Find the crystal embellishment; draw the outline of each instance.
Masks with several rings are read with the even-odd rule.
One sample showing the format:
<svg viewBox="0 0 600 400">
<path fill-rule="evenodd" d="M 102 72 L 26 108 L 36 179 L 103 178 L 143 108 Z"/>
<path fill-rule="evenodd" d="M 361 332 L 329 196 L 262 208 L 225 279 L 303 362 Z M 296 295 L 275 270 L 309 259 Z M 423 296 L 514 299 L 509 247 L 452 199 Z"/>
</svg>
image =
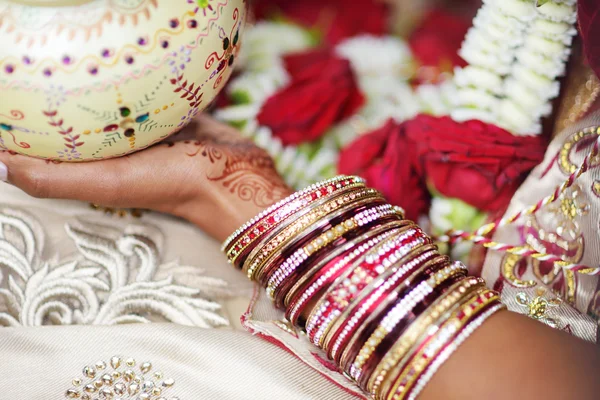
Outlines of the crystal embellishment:
<svg viewBox="0 0 600 400">
<path fill-rule="evenodd" d="M 138 362 L 132 358 L 113 356 L 106 362 L 100 361 L 82 368 L 82 375 L 71 380 L 72 386 L 65 391 L 64 398 L 68 399 L 91 400 L 104 399 L 117 400 L 137 399 L 144 400 L 173 400 L 181 398 L 170 395 L 176 382 L 173 378 L 167 377 L 160 371 L 153 371 L 153 364 L 148 361 Z"/>
</svg>

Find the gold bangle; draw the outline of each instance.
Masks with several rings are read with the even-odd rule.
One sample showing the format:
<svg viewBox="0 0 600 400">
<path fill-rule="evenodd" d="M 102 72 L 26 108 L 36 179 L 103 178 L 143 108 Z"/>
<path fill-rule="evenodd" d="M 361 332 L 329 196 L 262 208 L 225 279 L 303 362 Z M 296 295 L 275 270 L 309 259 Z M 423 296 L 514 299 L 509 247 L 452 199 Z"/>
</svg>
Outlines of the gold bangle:
<svg viewBox="0 0 600 400">
<path fill-rule="evenodd" d="M 377 279 L 370 283 L 369 289 L 362 290 L 366 293 L 360 298 L 356 299 L 353 306 L 348 308 L 344 314 L 339 318 L 329 332 L 331 333 L 325 340 L 326 344 L 324 348 L 331 353 L 332 357 L 337 360 L 337 354 L 341 347 L 341 343 L 347 336 L 343 331 L 330 348 L 329 343 L 344 322 L 357 311 L 357 307 L 369 296 L 371 291 L 389 278 L 389 275 L 394 273 L 398 270 L 394 266 L 398 266 L 411 275 L 402 279 L 405 282 L 411 281 L 417 276 L 426 268 L 435 263 L 439 262 L 446 257 L 438 254 L 420 266 L 415 270 L 409 270 L 417 266 L 410 264 L 411 259 L 418 260 L 420 255 L 432 251 L 436 252 L 436 246 L 432 244 L 422 243 L 398 260 L 392 263 L 386 270 L 385 275 L 381 280 Z M 344 365 L 350 352 L 362 332 L 372 321 L 382 309 L 390 303 L 384 302 L 376 311 L 372 313 L 368 321 L 364 321 L 352 334 L 350 340 L 346 345 L 340 357 L 340 365 Z M 401 282 L 398 287 L 404 286 Z M 351 324 L 356 326 L 357 324 Z"/>
<path fill-rule="evenodd" d="M 313 206 L 321 204 L 335 196 L 365 187 L 362 179 L 354 177 L 339 177 L 329 181 L 324 181 L 302 195 L 294 195 L 277 208 L 254 221 L 237 234 L 237 239 L 232 239 L 230 243 L 223 248 L 225 252 L 229 262 L 235 265 L 240 255 L 244 253 L 247 249 L 262 241 L 269 231 L 291 219 Z M 340 181 L 351 180 L 355 182 L 344 186 L 340 185 Z M 316 193 L 319 195 L 312 198 L 311 195 Z"/>
<path fill-rule="evenodd" d="M 406 220 L 392 220 L 378 226 L 358 237 L 353 239 L 344 245 L 334 249 L 324 258 L 314 265 L 300 277 L 288 291 L 284 300 L 284 306 L 289 306 L 291 301 L 297 296 L 307 282 L 327 264 L 341 254 L 352 248 L 358 243 L 367 240 L 371 237 L 375 236 L 382 232 L 405 226 L 410 221 Z"/>
<path fill-rule="evenodd" d="M 293 219 L 289 224 L 274 232 L 263 240 L 253 251 L 247 259 L 244 267 L 244 271 L 250 279 L 254 280 L 260 265 L 273 256 L 282 245 L 311 225 L 330 213 L 337 210 L 342 207 L 365 198 L 372 200 L 377 199 L 384 200 L 379 193 L 373 189 L 361 189 L 354 192 L 348 193 L 332 199 L 324 203 L 307 210 L 305 214 L 296 219 Z"/>
<path fill-rule="evenodd" d="M 336 219 L 356 208 L 371 205 L 382 206 L 386 205 L 383 199 L 377 194 L 366 194 L 363 197 L 360 192 L 355 194 L 355 199 L 351 200 L 340 201 L 340 199 L 331 202 L 331 206 L 324 205 L 325 210 L 316 209 L 309 213 L 304 220 L 299 220 L 291 225 L 279 235 L 270 242 L 271 246 L 271 250 L 264 252 L 265 255 L 255 269 L 254 277 L 259 282 L 266 284 L 271 269 L 285 251 L 291 248 L 297 247 L 297 243 L 312 235 L 317 231 L 322 229 L 329 224 L 331 220 Z M 330 211 L 325 211 L 328 207 Z M 269 243 L 266 248 L 269 249 Z"/>
<path fill-rule="evenodd" d="M 268 296 L 273 300 L 275 299 L 275 294 L 287 278 L 299 268 L 308 258 L 344 235 L 368 224 L 373 221 L 393 216 L 401 217 L 401 212 L 388 204 L 382 204 L 369 208 L 365 209 L 337 224 L 319 235 L 308 243 L 299 248 L 291 244 L 287 247 L 298 248 L 293 254 L 288 257 L 267 277 L 266 290 Z M 268 263 L 265 263 L 266 269 L 270 271 L 271 267 Z M 334 219 L 330 217 L 329 221 L 324 221 L 323 225 Z M 360 203 L 356 203 L 353 207 L 358 207 Z M 314 232 L 307 232 L 308 236 Z M 345 210 L 338 214 L 344 214 Z M 313 227 L 317 229 L 321 227 Z"/>
<path fill-rule="evenodd" d="M 463 305 L 469 301 L 469 299 L 488 290 L 485 286 L 477 286 L 469 289 L 461 296 L 448 308 L 435 319 L 430 325 L 425 327 L 418 335 L 418 338 L 413 342 L 412 346 L 405 351 L 401 359 L 392 368 L 388 373 L 387 378 L 383 383 L 379 394 L 381 398 L 385 398 L 387 393 L 389 393 L 391 385 L 395 382 L 394 376 L 395 378 L 410 361 L 412 356 L 417 352 L 432 330 L 439 331 L 440 326 L 451 317 L 451 315 Z"/>
<path fill-rule="evenodd" d="M 309 337 L 314 336 L 315 343 L 323 349 L 327 349 L 323 346 L 325 337 L 336 320 L 333 316 L 328 316 L 326 322 L 319 322 L 323 317 L 323 313 L 328 309 L 327 304 L 327 298 L 333 290 L 334 291 L 345 281 L 354 274 L 362 263 L 368 258 L 376 255 L 380 250 L 392 245 L 402 238 L 413 237 L 416 233 L 415 225 L 411 223 L 403 227 L 393 236 L 375 246 L 369 251 L 353 261 L 351 265 L 342 275 L 338 277 L 322 296 L 311 312 L 307 321 L 306 329 Z M 319 326 L 318 330 L 313 332 L 313 328 Z"/>
<path fill-rule="evenodd" d="M 360 184 L 356 184 L 345 187 L 342 191 L 329 194 L 322 196 L 315 201 L 305 204 L 300 208 L 295 207 L 293 212 L 281 220 L 275 221 L 275 225 L 272 229 L 268 231 L 257 240 L 254 241 L 252 250 L 251 250 L 241 266 L 241 269 L 246 273 L 251 262 L 258 254 L 258 253 L 263 251 L 267 243 L 292 224 L 299 219 L 305 216 L 315 209 L 330 203 L 334 200 L 341 197 L 345 194 L 352 193 L 362 190 L 367 190 Z"/>
<path fill-rule="evenodd" d="M 400 369 L 400 374 L 398 375 L 386 396 L 387 400 L 403 400 L 419 377 L 423 371 L 427 369 L 441 349 L 447 344 L 451 342 L 454 337 L 462 328 L 468 324 L 473 316 L 485 307 L 494 302 L 499 300 L 499 295 L 492 291 L 486 289 L 470 297 L 442 323 L 437 331 L 426 343 L 422 343 L 421 349 L 411 357 L 411 360 L 405 368 Z M 448 328 L 455 333 L 448 336 L 447 332 Z M 435 352 L 433 356 L 426 356 L 427 353 Z M 462 312 L 463 318 L 458 317 Z M 434 346 L 428 346 L 433 342 Z"/>
<path fill-rule="evenodd" d="M 427 313 L 421 316 L 402 334 L 398 340 L 384 356 L 375 369 L 370 378 L 367 385 L 367 389 L 371 394 L 376 396 L 381 385 L 388 375 L 391 369 L 398 365 L 399 361 L 403 358 L 408 350 L 412 347 L 419 337 L 429 326 L 450 309 L 461 299 L 474 290 L 485 286 L 485 281 L 480 278 L 469 277 L 462 280 L 454 285 L 430 307 Z"/>
<path fill-rule="evenodd" d="M 421 302 L 440 285 L 450 279 L 460 275 L 465 276 L 468 272 L 467 268 L 458 263 L 448 263 L 448 265 L 438 271 L 434 272 L 426 281 L 429 290 L 413 295 L 416 292 L 413 290 L 400 300 L 388 314 L 384 316 L 378 326 L 369 337 L 362 347 L 354 360 L 349 372 L 354 379 L 358 380 L 362 372 L 362 368 L 367 362 L 375 351 L 380 343 L 392 332 L 399 321 L 405 318 L 405 316 L 413 310 L 415 306 Z M 439 262 L 443 262 L 443 256 L 427 262 L 431 265 Z M 396 315 L 391 314 L 397 309 L 400 310 Z M 412 282 L 414 276 L 407 279 Z M 425 264 L 421 270 L 428 268 Z M 400 309 L 402 303 L 406 306 Z"/>
</svg>

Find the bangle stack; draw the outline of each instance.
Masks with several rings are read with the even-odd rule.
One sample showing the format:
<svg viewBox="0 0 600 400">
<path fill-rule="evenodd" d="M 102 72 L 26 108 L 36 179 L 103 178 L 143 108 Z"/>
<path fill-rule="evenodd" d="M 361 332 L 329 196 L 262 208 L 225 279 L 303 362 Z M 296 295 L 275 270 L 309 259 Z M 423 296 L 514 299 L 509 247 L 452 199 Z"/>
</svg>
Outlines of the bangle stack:
<svg viewBox="0 0 600 400">
<path fill-rule="evenodd" d="M 344 374 L 375 399 L 399 400 L 416 398 L 440 366 L 472 332 L 496 312 L 504 308 L 495 292 L 487 289 L 483 280 L 468 276 L 466 267 L 441 255 L 429 237 L 413 222 L 403 219 L 403 212 L 400 208 L 389 205 L 377 191 L 367 188 L 362 178 L 341 176 L 311 186 L 277 203 L 247 223 L 227 239 L 222 248 L 229 261 L 263 286 L 277 306 L 284 309 L 290 322 L 305 331 L 309 340 L 326 352 Z"/>
</svg>

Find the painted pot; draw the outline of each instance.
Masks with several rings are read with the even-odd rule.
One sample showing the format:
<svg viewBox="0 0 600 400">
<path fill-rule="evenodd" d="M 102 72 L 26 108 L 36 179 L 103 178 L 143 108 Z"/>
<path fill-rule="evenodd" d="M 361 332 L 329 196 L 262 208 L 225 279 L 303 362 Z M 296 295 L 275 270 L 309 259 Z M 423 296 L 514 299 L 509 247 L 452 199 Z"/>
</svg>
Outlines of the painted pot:
<svg viewBox="0 0 600 400">
<path fill-rule="evenodd" d="M 165 138 L 179 130 L 212 102 L 228 79 L 240 47 L 247 9 L 245 0 L 0 0 L 0 148 L 40 158 L 75 162 L 109 158 L 127 154 L 144 148 Z"/>
</svg>

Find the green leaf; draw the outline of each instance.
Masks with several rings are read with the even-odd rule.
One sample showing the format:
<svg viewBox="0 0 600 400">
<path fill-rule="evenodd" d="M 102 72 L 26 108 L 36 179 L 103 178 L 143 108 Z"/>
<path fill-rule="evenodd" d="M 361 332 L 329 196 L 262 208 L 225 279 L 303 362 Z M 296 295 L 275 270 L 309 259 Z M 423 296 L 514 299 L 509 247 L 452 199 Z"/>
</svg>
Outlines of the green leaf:
<svg viewBox="0 0 600 400">
<path fill-rule="evenodd" d="M 540 7 L 547 3 L 551 1 L 552 0 L 537 0 L 536 2 L 536 6 L 539 7 Z"/>
</svg>

